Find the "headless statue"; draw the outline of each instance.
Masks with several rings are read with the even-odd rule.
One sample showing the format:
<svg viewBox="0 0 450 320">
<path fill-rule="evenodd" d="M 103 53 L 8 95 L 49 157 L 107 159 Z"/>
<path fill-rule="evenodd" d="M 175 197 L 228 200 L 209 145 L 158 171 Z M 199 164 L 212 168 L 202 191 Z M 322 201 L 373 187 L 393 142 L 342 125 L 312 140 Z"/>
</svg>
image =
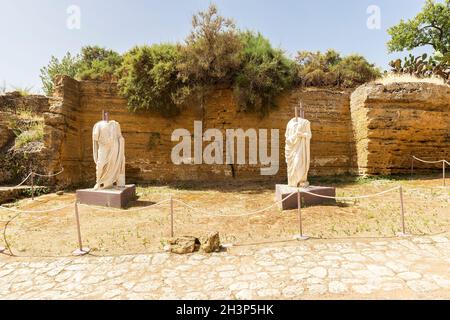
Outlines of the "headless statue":
<svg viewBox="0 0 450 320">
<path fill-rule="evenodd" d="M 109 114 L 104 112 L 103 116 L 103 120 L 96 123 L 93 128 L 93 153 L 94 161 L 96 164 L 96 184 L 94 188 L 95 190 L 102 189 L 110 189 L 114 187 L 125 187 L 125 157 L 124 152 L 125 146 L 124 139 L 122 136 L 120 125 L 118 122 L 109 120 Z"/>
<path fill-rule="evenodd" d="M 301 108 L 300 116 L 297 115 L 297 108 L 296 111 L 296 117 L 290 120 L 288 123 L 285 136 L 286 137 L 285 150 L 285 154 L 287 165 L 288 185 L 292 187 L 309 187 L 308 174 L 310 166 L 310 141 L 312 137 L 310 126 L 310 122 L 306 119 L 304 119 L 304 113 Z"/>
</svg>

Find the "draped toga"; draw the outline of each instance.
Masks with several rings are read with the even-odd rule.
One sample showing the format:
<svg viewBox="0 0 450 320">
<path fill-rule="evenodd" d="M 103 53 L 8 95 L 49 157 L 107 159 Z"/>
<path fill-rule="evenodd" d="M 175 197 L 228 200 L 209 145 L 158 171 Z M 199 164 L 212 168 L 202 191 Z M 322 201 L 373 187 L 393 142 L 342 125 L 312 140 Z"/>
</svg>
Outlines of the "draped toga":
<svg viewBox="0 0 450 320">
<path fill-rule="evenodd" d="M 121 132 L 120 124 L 115 121 L 107 121 L 103 120 L 95 124 L 93 128 L 93 155 L 96 166 L 96 184 L 94 189 L 106 189 L 111 188 L 115 185 L 119 187 L 125 187 L 125 156 L 124 152 L 125 146 L 125 142 Z"/>
</svg>

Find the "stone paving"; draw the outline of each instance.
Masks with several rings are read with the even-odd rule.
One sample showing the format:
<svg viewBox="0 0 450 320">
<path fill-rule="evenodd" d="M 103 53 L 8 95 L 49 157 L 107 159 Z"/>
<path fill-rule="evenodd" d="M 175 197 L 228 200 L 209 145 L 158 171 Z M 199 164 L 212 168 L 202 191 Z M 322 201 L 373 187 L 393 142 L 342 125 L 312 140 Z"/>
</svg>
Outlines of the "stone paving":
<svg viewBox="0 0 450 320">
<path fill-rule="evenodd" d="M 258 246 L 234 247 L 225 252 L 205 255 L 199 253 L 181 256 L 165 253 L 112 257 L 91 257 L 40 259 L 13 258 L 4 255 L 0 256 L 0 299 L 336 299 L 408 299 L 412 298 L 427 299 L 450 299 L 450 246 L 449 235 L 442 236 L 373 240 L 343 240 L 337 241 L 311 240 L 304 242 L 289 242 L 268 247 Z"/>
</svg>

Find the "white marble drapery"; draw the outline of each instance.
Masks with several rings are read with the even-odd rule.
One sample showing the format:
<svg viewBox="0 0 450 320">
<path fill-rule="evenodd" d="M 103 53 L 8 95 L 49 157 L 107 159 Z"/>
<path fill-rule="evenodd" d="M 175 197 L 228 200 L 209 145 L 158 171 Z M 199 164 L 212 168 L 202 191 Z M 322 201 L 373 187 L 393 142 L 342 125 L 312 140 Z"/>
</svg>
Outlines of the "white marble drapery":
<svg viewBox="0 0 450 320">
<path fill-rule="evenodd" d="M 125 187 L 125 142 L 121 132 L 120 124 L 115 121 L 109 121 L 103 120 L 96 123 L 93 128 L 93 155 L 96 166 L 96 184 L 94 189 L 104 189 L 113 188 L 115 184 L 118 187 Z"/>
<path fill-rule="evenodd" d="M 300 118 L 294 118 L 288 122 L 285 137 L 286 137 L 285 150 L 285 154 L 287 165 L 288 185 L 292 187 L 306 187 L 309 185 L 308 180 L 308 174 L 310 166 L 310 141 L 312 137 L 310 126 L 310 122 L 308 120 L 298 117 Z"/>
</svg>

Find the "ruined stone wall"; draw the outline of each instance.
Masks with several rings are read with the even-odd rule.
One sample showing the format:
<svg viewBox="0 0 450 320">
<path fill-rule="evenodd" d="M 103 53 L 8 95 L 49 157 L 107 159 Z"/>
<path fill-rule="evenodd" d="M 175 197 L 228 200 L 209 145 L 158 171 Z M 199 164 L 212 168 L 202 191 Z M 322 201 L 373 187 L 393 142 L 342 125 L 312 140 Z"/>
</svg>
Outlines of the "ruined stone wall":
<svg viewBox="0 0 450 320">
<path fill-rule="evenodd" d="M 351 122 L 349 92 L 320 89 L 299 89 L 279 98 L 279 109 L 262 118 L 257 115 L 240 112 L 234 101 L 232 91 L 228 89 L 216 90 L 205 99 L 204 114 L 195 102 L 190 103 L 178 117 L 171 119 L 147 112 L 134 113 L 128 112 L 126 99 L 120 97 L 115 84 L 91 81 L 78 82 L 64 77 L 60 82 L 56 96 L 61 99 L 61 105 L 53 109 L 53 113 L 64 115 L 66 132 L 60 151 L 55 153 L 59 156 L 60 165 L 66 169 L 59 183 L 66 183 L 70 180 L 74 183 L 87 182 L 92 183 L 95 179 L 95 166 L 92 156 L 92 126 L 101 119 L 102 110 L 108 110 L 111 114 L 110 118 L 120 122 L 126 145 L 126 167 L 127 181 L 133 183 L 187 181 L 226 181 L 233 177 L 237 179 L 271 179 L 284 182 L 286 173 L 286 165 L 284 159 L 284 135 L 287 122 L 293 115 L 293 107 L 301 98 L 305 106 L 306 117 L 311 120 L 313 135 L 311 146 L 311 175 L 331 175 L 354 172 L 355 157 Z M 196 120 L 203 121 L 203 131 L 212 128 L 221 129 L 225 135 L 225 129 L 268 129 L 270 142 L 270 129 L 280 129 L 280 169 L 276 176 L 261 176 L 260 171 L 261 165 L 198 165 L 191 164 L 173 165 L 171 158 L 172 148 L 178 143 L 170 141 L 174 129 L 183 128 L 194 134 L 194 124 Z M 56 143 L 48 143 L 55 149 Z"/>
<path fill-rule="evenodd" d="M 24 178 L 28 173 L 31 167 L 40 167 L 40 154 L 42 143 L 37 143 L 31 144 L 26 148 L 19 150 L 14 150 L 16 136 L 20 134 L 21 130 L 33 124 L 41 121 L 43 112 L 48 111 L 51 99 L 47 97 L 39 95 L 22 95 L 18 92 L 12 92 L 0 95 L 0 184 L 13 183 Z"/>
<path fill-rule="evenodd" d="M 450 159 L 450 86 L 422 83 L 394 83 L 389 85 L 373 84 L 365 84 L 354 91 L 351 97 L 351 108 L 358 160 L 359 174 L 381 174 L 408 173 L 411 166 L 411 155 L 427 160 Z M 431 168 L 434 167 L 416 162 L 415 167 L 419 169 Z"/>
</svg>

